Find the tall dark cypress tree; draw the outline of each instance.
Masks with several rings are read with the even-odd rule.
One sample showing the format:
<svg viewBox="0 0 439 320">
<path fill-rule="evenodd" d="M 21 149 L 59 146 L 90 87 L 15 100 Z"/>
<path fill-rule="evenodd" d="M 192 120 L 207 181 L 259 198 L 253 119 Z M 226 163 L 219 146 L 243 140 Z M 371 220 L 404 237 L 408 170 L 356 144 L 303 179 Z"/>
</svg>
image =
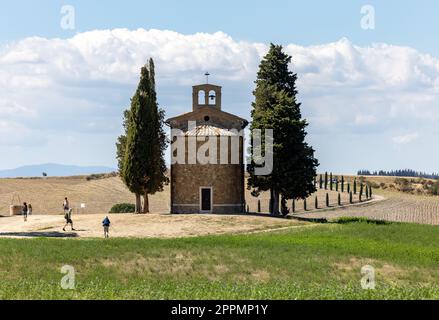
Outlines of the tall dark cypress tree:
<svg viewBox="0 0 439 320">
<path fill-rule="evenodd" d="M 328 187 L 328 172 L 325 172 L 325 176 L 324 187 L 326 191 Z"/>
<path fill-rule="evenodd" d="M 116 147 L 116 157 L 118 164 L 118 170 L 120 175 L 124 174 L 123 173 L 123 169 L 126 150 L 126 146 L 128 127 L 129 127 L 130 115 L 130 110 L 126 110 L 124 111 L 123 124 L 124 133 L 117 138 Z"/>
<path fill-rule="evenodd" d="M 256 82 L 256 88 L 254 92 L 255 100 L 253 104 L 251 130 L 260 129 L 274 129 L 273 156 L 273 172 L 267 176 L 258 176 L 254 174 L 256 165 L 253 161 L 248 165 L 249 179 L 249 187 L 253 189 L 253 194 L 257 195 L 262 191 L 270 190 L 272 206 L 270 212 L 275 215 L 279 215 L 279 201 L 281 196 L 286 199 L 304 199 L 316 191 L 316 187 L 313 183 L 318 162 L 314 157 L 314 150 L 305 142 L 307 122 L 302 117 L 300 108 L 301 104 L 297 102 L 296 97 L 297 93 L 296 86 L 297 75 L 288 70 L 292 57 L 284 53 L 282 46 L 271 44 L 269 52 L 261 62 Z M 250 149 L 250 153 L 253 154 L 253 144 Z"/>
<path fill-rule="evenodd" d="M 155 89 L 155 73 L 153 60 L 150 59 L 149 64 L 141 68 L 141 78 L 137 89 L 131 101 L 131 108 L 129 112 L 129 117 L 123 171 L 123 179 L 128 188 L 135 194 L 144 196 L 144 203 L 142 211 L 138 197 L 136 200 L 137 213 L 141 212 L 145 213 L 149 213 L 149 204 L 148 195 L 158 192 L 163 190 L 164 184 L 168 182 L 166 175 L 166 166 L 164 158 L 164 154 L 167 142 L 163 126 L 164 124 L 164 111 L 158 108 L 157 97 Z"/>
<path fill-rule="evenodd" d="M 330 176 L 330 189 L 332 192 L 333 188 L 333 175 L 331 171 Z"/>
</svg>

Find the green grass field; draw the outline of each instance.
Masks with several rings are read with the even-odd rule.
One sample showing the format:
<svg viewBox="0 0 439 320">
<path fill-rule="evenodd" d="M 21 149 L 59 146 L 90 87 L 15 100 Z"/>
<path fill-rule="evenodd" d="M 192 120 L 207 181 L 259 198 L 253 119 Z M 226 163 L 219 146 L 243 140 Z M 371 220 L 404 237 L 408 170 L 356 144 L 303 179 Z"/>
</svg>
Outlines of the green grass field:
<svg viewBox="0 0 439 320">
<path fill-rule="evenodd" d="M 405 224 L 376 224 L 364 222 L 338 224 L 312 225 L 302 228 L 279 232 L 244 235 L 229 235 L 165 240 L 157 239 L 115 239 L 107 241 L 98 239 L 83 240 L 75 239 L 0 239 L 0 299 L 439 299 L 439 247 L 437 227 Z M 362 266 L 367 264 L 374 266 L 376 270 L 376 290 L 362 290 L 360 283 Z M 76 270 L 76 290 L 63 290 L 59 285 L 63 275 L 60 270 L 63 265 L 73 265 Z"/>
</svg>

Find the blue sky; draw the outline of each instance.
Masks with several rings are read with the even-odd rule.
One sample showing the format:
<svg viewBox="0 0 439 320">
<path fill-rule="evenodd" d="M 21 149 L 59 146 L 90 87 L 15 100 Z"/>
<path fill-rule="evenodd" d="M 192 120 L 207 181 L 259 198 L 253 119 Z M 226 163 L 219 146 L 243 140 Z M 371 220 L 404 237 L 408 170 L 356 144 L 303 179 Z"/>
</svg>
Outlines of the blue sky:
<svg viewBox="0 0 439 320">
<path fill-rule="evenodd" d="M 208 69 L 212 74 L 212 81 L 224 86 L 224 110 L 249 118 L 251 94 L 258 64 L 270 42 L 283 44 L 294 60 L 292 67 L 299 75 L 299 90 L 304 114 L 310 122 L 309 141 L 315 148 L 323 170 L 351 173 L 359 169 L 393 169 L 410 167 L 417 170 L 436 171 L 439 152 L 430 147 L 436 144 L 439 94 L 439 44 L 437 40 L 439 1 L 415 1 L 239 1 L 97 1 L 17 0 L 0 3 L 0 153 L 12 155 L 0 158 L 0 169 L 35 163 L 54 162 L 73 164 L 114 166 L 114 139 L 120 132 L 120 116 L 135 88 L 140 66 L 151 55 L 156 60 L 160 103 L 170 117 L 189 110 L 191 105 L 191 85 L 204 81 L 202 75 Z M 75 30 L 64 30 L 60 27 L 61 9 L 65 4 L 75 7 Z M 365 30 L 360 27 L 363 5 L 372 5 L 375 10 L 375 30 Z"/>
<path fill-rule="evenodd" d="M 281 0 L 274 1 L 248 0 L 232 0 L 212 1 L 190 0 L 186 1 L 172 0 L 151 1 L 137 0 L 79 0 L 64 1 L 54 0 L 17 0 L 13 1 L 2 1 L 0 15 L 0 41 L 5 42 L 29 36 L 57 37 L 66 38 L 74 33 L 59 29 L 60 8 L 67 4 L 75 6 L 77 13 L 77 32 L 99 29 L 126 28 L 130 29 L 143 28 L 169 29 L 185 34 L 222 31 L 239 40 L 262 42 L 294 43 L 306 45 L 330 42 L 346 37 L 358 45 L 366 45 L 372 42 L 383 42 L 414 47 L 422 51 L 439 54 L 439 42 L 434 40 L 439 24 L 437 17 L 439 10 L 439 2 L 432 0 L 420 0 L 416 1 L 398 0 L 375 1 L 369 0 L 336 0 L 332 1 L 314 0 L 303 1 Z M 359 27 L 360 8 L 368 3 L 376 8 L 377 29 L 366 32 Z"/>
</svg>

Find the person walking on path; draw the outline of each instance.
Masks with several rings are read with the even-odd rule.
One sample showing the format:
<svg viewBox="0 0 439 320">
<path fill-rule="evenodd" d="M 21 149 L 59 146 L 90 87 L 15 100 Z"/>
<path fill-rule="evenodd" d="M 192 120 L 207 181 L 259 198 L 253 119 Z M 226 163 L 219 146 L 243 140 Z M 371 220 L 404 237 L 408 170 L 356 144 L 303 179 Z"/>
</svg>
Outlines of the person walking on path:
<svg viewBox="0 0 439 320">
<path fill-rule="evenodd" d="M 28 212 L 28 206 L 26 202 L 24 202 L 22 208 L 22 213 L 24 218 L 24 222 L 27 222 Z"/>
<path fill-rule="evenodd" d="M 71 229 L 72 231 L 76 231 L 73 226 L 72 215 L 72 211 L 74 210 L 70 209 L 67 209 L 69 210 L 65 213 L 65 217 L 66 223 L 63 229 L 63 231 L 67 231 L 66 230 L 65 228 L 70 224 L 71 225 Z"/>
<path fill-rule="evenodd" d="M 70 207 L 69 202 L 67 197 L 66 197 L 63 203 L 63 206 L 64 214 L 67 214 L 69 211 Z"/>
<path fill-rule="evenodd" d="M 111 223 L 108 217 L 109 216 L 106 216 L 102 223 L 103 224 L 104 232 L 104 236 L 106 239 L 109 238 L 109 230 Z"/>
</svg>

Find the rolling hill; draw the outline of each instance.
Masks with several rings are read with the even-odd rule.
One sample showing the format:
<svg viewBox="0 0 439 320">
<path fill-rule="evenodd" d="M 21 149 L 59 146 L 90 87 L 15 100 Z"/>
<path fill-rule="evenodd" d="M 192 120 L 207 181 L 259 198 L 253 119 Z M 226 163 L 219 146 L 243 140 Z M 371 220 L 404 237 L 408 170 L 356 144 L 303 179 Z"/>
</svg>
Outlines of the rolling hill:
<svg viewBox="0 0 439 320">
<path fill-rule="evenodd" d="M 107 173 L 115 171 L 116 169 L 108 167 L 102 166 L 84 166 L 66 165 L 50 163 L 44 164 L 23 166 L 13 169 L 4 170 L 0 170 L 0 178 L 33 177 L 41 177 L 43 172 L 47 173 L 50 177 L 62 177 L 69 176 L 84 175 L 96 173 Z"/>
</svg>

